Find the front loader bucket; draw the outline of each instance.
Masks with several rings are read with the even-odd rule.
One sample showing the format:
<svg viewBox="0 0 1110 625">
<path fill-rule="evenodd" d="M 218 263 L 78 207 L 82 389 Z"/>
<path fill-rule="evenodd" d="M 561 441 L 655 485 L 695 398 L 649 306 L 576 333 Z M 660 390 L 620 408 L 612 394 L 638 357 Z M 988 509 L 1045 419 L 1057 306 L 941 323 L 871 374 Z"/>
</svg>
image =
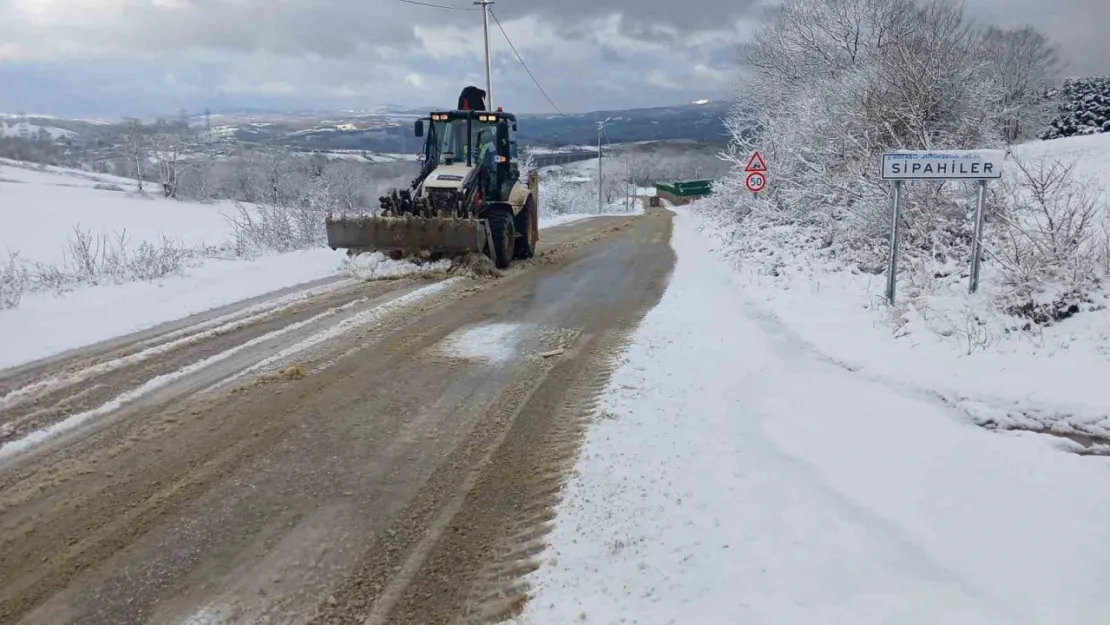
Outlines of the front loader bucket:
<svg viewBox="0 0 1110 625">
<path fill-rule="evenodd" d="M 326 221 L 328 244 L 332 249 L 344 248 L 370 251 L 415 253 L 421 251 L 437 252 L 452 256 L 470 253 L 482 253 L 491 238 L 485 222 L 475 219 L 444 218 L 347 216 L 335 217 L 329 216 Z"/>
</svg>

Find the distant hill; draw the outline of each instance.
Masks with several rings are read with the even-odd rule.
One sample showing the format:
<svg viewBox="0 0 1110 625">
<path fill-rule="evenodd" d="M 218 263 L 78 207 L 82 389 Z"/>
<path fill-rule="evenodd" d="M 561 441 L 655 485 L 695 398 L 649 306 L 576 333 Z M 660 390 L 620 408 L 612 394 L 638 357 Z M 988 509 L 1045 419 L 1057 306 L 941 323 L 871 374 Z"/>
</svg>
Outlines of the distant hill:
<svg viewBox="0 0 1110 625">
<path fill-rule="evenodd" d="M 727 143 L 723 119 L 730 109 L 729 102 L 710 102 L 704 104 L 620 110 L 611 110 L 563 116 L 551 115 L 520 115 L 519 136 L 522 141 L 553 146 L 591 144 L 597 141 L 597 122 L 608 119 L 605 132 L 610 142 L 619 143 L 644 141 L 687 140 L 710 143 Z"/>
<path fill-rule="evenodd" d="M 421 141 L 413 136 L 413 122 L 434 108 L 414 109 L 391 104 L 362 110 L 312 111 L 281 111 L 251 108 L 212 110 L 209 114 L 167 115 L 166 120 L 187 122 L 201 141 L 217 143 L 246 143 L 260 145 L 281 145 L 304 151 L 361 151 L 378 153 L 409 154 L 420 151 Z M 595 144 L 597 140 L 596 122 L 608 119 L 605 131 L 609 142 L 616 143 L 686 140 L 701 143 L 722 144 L 727 141 L 722 120 L 729 110 L 728 102 L 707 102 L 698 104 L 621 110 L 611 110 L 561 116 L 548 114 L 519 114 L 518 136 L 523 145 L 554 147 Z M 64 131 L 64 142 L 74 149 L 95 150 L 117 143 L 121 127 L 101 120 L 82 120 L 40 116 L 3 116 L 9 127 L 18 122 L 49 127 L 54 134 Z"/>
<path fill-rule="evenodd" d="M 412 122 L 433 109 L 414 110 L 392 105 L 368 110 L 332 111 L 323 112 L 229 111 L 213 112 L 210 122 L 217 136 L 252 143 L 275 143 L 308 150 L 362 150 L 382 152 L 411 152 L 420 150 L 421 142 L 412 135 Z M 606 133 L 609 141 L 615 143 L 668 140 L 688 140 L 710 143 L 727 142 L 722 120 L 730 108 L 728 102 L 710 102 L 704 104 L 603 111 L 562 116 L 546 114 L 520 114 L 518 135 L 522 143 L 547 146 L 594 144 L 597 139 L 596 122 L 607 119 Z M 194 126 L 204 122 L 194 117 Z"/>
</svg>

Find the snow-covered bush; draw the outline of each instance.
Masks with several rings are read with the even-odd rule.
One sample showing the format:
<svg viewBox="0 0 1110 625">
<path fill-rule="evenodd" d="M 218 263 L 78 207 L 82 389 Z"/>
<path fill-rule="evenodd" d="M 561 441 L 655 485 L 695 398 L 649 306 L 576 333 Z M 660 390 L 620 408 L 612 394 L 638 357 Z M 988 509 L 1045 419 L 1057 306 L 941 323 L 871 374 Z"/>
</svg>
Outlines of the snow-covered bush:
<svg viewBox="0 0 1110 625">
<path fill-rule="evenodd" d="M 238 215 L 230 218 L 239 254 L 249 255 L 265 251 L 283 252 L 326 245 L 325 217 L 330 213 L 377 213 L 378 199 L 389 187 L 407 187 L 416 173 L 414 163 L 369 165 L 319 158 L 305 158 L 279 148 L 245 153 L 235 162 L 222 181 L 227 193 L 237 200 Z"/>
<path fill-rule="evenodd" d="M 320 246 L 326 243 L 325 219 L 328 211 L 326 206 L 321 210 L 319 205 L 312 202 L 292 202 L 283 204 L 262 203 L 251 207 L 237 204 L 239 216 L 229 217 L 235 236 L 237 253 L 241 256 L 248 256 L 267 251 L 285 252 Z"/>
<path fill-rule="evenodd" d="M 536 162 L 534 153 L 530 150 L 522 150 L 519 154 L 517 161 L 518 168 L 520 172 L 520 179 L 526 181 L 527 181 L 529 176 L 536 168 Z"/>
<path fill-rule="evenodd" d="M 137 246 L 130 245 L 125 232 L 95 234 L 76 226 L 69 240 L 63 263 L 51 265 L 36 264 L 30 273 L 33 283 L 42 288 L 63 292 L 78 286 L 157 280 L 181 272 L 184 268 L 187 260 L 198 255 L 197 251 L 187 248 L 180 243 L 163 235 L 157 244 L 145 240 Z"/>
<path fill-rule="evenodd" d="M 63 163 L 63 155 L 60 146 L 48 134 L 44 137 L 40 135 L 31 137 L 7 136 L 0 134 L 0 157 L 27 162 L 42 164 L 58 165 Z"/>
<path fill-rule="evenodd" d="M 567 170 L 560 169 L 542 173 L 540 177 L 540 204 L 543 214 L 550 215 L 579 214 L 597 212 L 597 187 L 594 179 L 575 174 Z"/>
<path fill-rule="evenodd" d="M 157 242 L 144 241 L 135 247 L 130 244 L 125 232 L 95 234 L 75 226 L 60 263 L 29 263 L 13 253 L 9 255 L 8 261 L 0 262 L 0 309 L 17 307 L 25 294 L 40 292 L 64 293 L 79 287 L 156 280 L 181 272 L 192 259 L 215 256 L 219 250 L 215 248 L 188 248 L 177 242 L 164 236 Z"/>
<path fill-rule="evenodd" d="M 9 253 L 9 258 L 5 261 L 0 261 L 0 309 L 6 309 L 18 306 L 26 289 L 28 280 L 27 270 L 18 255 L 14 253 Z"/>
<path fill-rule="evenodd" d="M 1012 175 L 1000 181 L 998 194 L 1006 209 L 995 216 L 991 248 L 1009 290 L 1003 297 L 1004 308 L 1008 313 L 1028 318 L 1038 323 L 1050 323 L 1078 312 L 1092 290 L 1096 288 L 1105 274 L 1102 256 L 1108 245 L 1104 228 L 1107 215 L 1105 202 L 1094 181 L 1076 177 L 1073 164 L 1047 158 L 1031 161 L 1016 158 Z"/>
<path fill-rule="evenodd" d="M 623 152 L 621 156 L 622 164 L 627 165 L 631 159 L 631 172 L 633 183 L 639 186 L 647 186 L 662 182 L 671 182 L 681 180 L 716 179 L 728 172 L 728 163 L 720 158 L 716 149 L 707 149 L 702 146 L 691 146 L 660 144 L 648 144 L 641 146 L 622 146 Z"/>
<path fill-rule="evenodd" d="M 1110 132 L 1110 77 L 1091 77 L 1067 80 L 1060 89 L 1052 92 L 1051 96 L 1058 100 L 1058 115 L 1051 123 L 1048 129 L 1041 135 L 1043 139 L 1053 139 L 1072 136 Z"/>
</svg>

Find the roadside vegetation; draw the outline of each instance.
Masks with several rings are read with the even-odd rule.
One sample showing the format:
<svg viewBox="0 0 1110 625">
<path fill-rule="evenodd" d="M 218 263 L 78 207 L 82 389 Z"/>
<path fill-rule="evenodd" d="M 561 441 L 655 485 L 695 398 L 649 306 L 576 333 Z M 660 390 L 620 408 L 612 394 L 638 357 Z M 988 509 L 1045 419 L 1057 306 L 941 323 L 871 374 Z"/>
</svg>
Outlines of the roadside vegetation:
<svg viewBox="0 0 1110 625">
<path fill-rule="evenodd" d="M 726 155 L 732 171 L 718 180 L 716 198 L 704 208 L 730 235 L 730 244 L 744 262 L 772 275 L 800 262 L 880 275 L 886 270 L 892 187 L 877 177 L 882 153 L 895 150 L 1007 148 L 1009 165 L 1002 183 L 989 186 L 983 289 L 991 306 L 1013 318 L 1045 325 L 1096 305 L 1092 296 L 1101 290 L 1108 274 L 1107 204 L 1100 185 L 1069 161 L 1047 153 L 1032 155 L 1016 147 L 1039 137 L 1092 132 L 1105 126 L 1103 101 L 1091 95 L 1092 81 L 1070 83 L 1060 90 L 1056 45 L 1034 27 L 1007 29 L 971 22 L 958 3 L 947 0 L 787 0 L 769 11 L 753 40 L 743 48 L 744 75 L 727 125 L 733 141 Z M 901 287 L 906 306 L 923 305 L 928 296 L 966 290 L 975 200 L 975 185 L 955 182 L 905 184 Z M 760 149 L 770 168 L 768 189 L 756 197 L 743 188 L 747 156 Z M 976 318 L 981 301 L 969 303 L 968 315 Z M 1070 94 L 1086 102 L 1086 109 L 1064 98 Z"/>
</svg>

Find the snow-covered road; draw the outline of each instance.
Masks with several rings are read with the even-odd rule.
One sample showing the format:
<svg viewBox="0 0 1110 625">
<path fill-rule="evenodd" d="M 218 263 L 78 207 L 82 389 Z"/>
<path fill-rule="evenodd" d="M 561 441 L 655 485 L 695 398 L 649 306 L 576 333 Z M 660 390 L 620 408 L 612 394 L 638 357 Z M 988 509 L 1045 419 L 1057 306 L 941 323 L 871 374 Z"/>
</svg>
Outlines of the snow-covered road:
<svg viewBox="0 0 1110 625">
<path fill-rule="evenodd" d="M 0 622 L 43 623 L 443 623 L 473 609 L 504 609 L 503 594 L 515 590 L 503 573 L 545 521 L 539 514 L 556 500 L 553 485 L 573 455 L 580 427 L 602 390 L 625 338 L 661 296 L 673 265 L 669 216 L 657 212 L 639 217 L 599 217 L 546 230 L 534 259 L 515 263 L 497 279 L 455 273 L 398 276 L 400 265 L 379 259 L 360 268 L 391 279 L 336 280 L 244 302 L 0 373 L 0 586 Z"/>
<path fill-rule="evenodd" d="M 679 262 L 662 302 L 647 315 L 591 426 L 536 572 L 530 576 L 531 598 L 517 624 L 616 623 L 785 624 L 1102 624 L 1110 621 L 1110 464 L 1105 458 L 1073 456 L 1036 437 L 992 433 L 975 426 L 940 402 L 853 373 L 802 340 L 774 317 L 746 300 L 733 272 L 713 255 L 683 209 L 678 209 L 673 242 Z"/>
</svg>

